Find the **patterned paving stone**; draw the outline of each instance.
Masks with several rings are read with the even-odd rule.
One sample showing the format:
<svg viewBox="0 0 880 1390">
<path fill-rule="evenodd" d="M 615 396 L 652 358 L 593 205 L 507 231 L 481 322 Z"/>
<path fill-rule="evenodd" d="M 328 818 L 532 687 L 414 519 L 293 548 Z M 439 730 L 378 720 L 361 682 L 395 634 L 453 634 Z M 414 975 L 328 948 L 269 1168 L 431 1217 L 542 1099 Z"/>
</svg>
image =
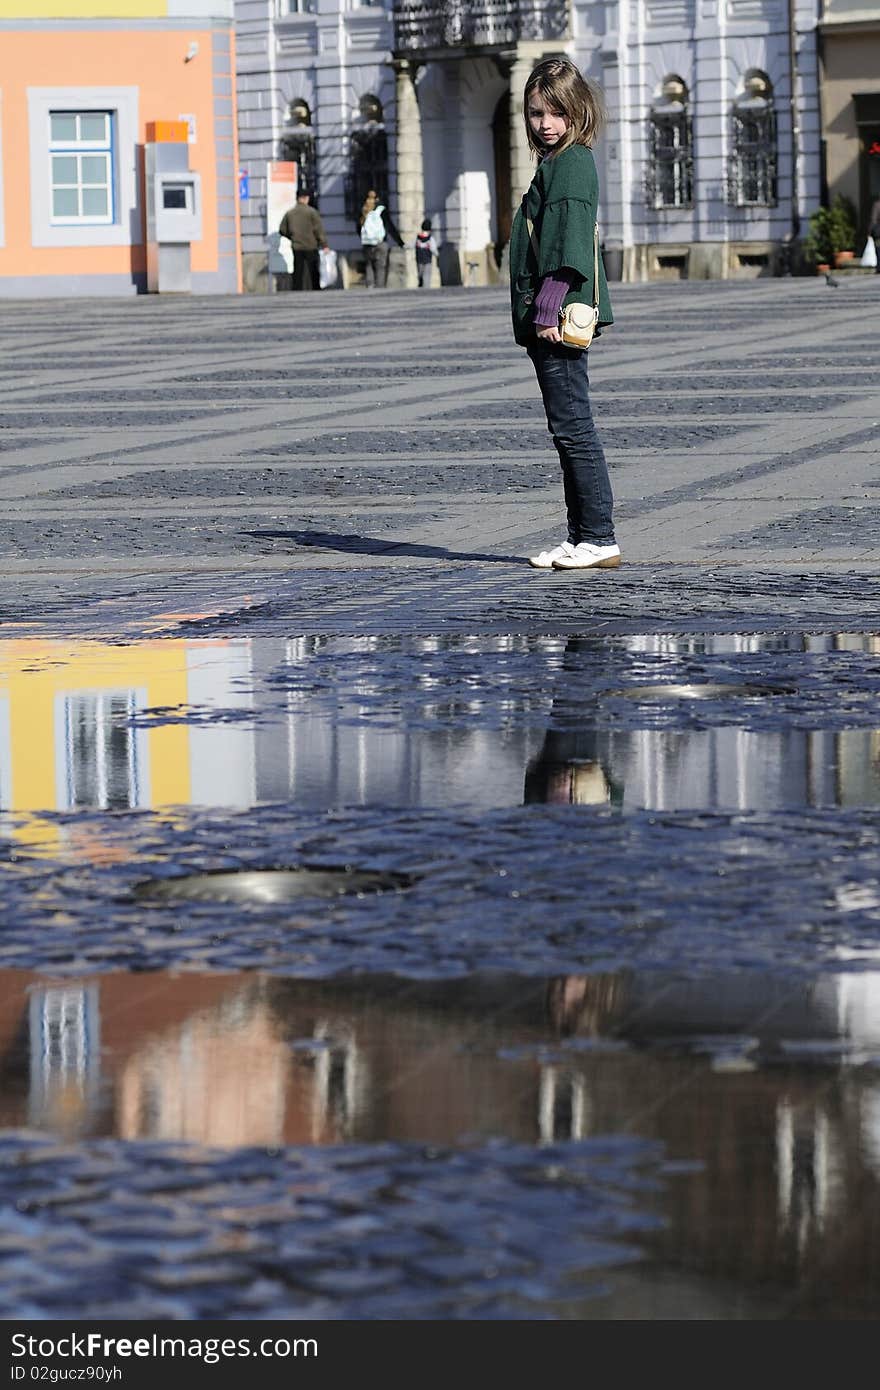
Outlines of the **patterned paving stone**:
<svg viewBox="0 0 880 1390">
<path fill-rule="evenodd" d="M 798 545 L 820 548 L 824 546 L 855 546 L 880 552 L 880 536 L 876 508 L 872 506 L 857 507 L 830 507 L 807 510 L 771 523 L 743 536 L 742 543 L 751 547 L 788 547 L 794 540 Z"/>
<path fill-rule="evenodd" d="M 143 813 L 52 815 L 27 843 L 8 841 L 0 875 L 6 919 L 0 965 L 76 975 L 107 969 L 265 970 L 275 974 L 320 977 L 354 970 L 442 978 L 496 969 L 528 976 L 667 966 L 684 961 L 691 977 L 723 969 L 761 970 L 807 976 L 880 951 L 880 915 L 875 894 L 853 899 L 853 886 L 876 884 L 880 837 L 880 813 L 874 808 L 740 814 L 637 812 L 623 817 L 612 807 L 533 804 L 482 813 L 362 807 L 317 815 L 282 802 L 237 813 L 190 811 L 175 821 Z M 297 866 L 343 867 L 413 876 L 413 886 L 404 890 L 282 903 L 152 900 L 137 888 L 142 882 L 199 873 Z M 76 843 L 101 842 L 100 862 L 59 860 L 50 849 L 57 830 Z"/>
<path fill-rule="evenodd" d="M 842 394 L 810 394 L 808 401 L 799 396 L 770 393 L 760 395 L 728 392 L 696 396 L 693 389 L 678 403 L 678 411 L 682 416 L 705 415 L 719 416 L 768 413 L 777 414 L 781 410 L 809 409 L 812 413 L 828 410 L 849 402 L 850 397 Z M 662 387 L 640 397 L 629 395 L 626 400 L 604 399 L 602 387 L 593 385 L 595 411 L 602 414 L 604 434 L 606 418 L 613 420 L 619 415 L 633 418 L 663 414 L 666 407 Z M 443 419 L 503 420 L 513 418 L 532 418 L 541 411 L 540 402 L 516 401 L 471 405 L 442 412 Z M 687 438 L 692 437 L 688 428 Z"/>
<path fill-rule="evenodd" d="M 7 1131 L 0 1140 L 0 1192 L 6 1199 L 1 1220 L 0 1307 L 8 1318 L 299 1319 L 405 1319 L 546 1318 L 601 1291 L 573 1279 L 639 1261 L 639 1238 L 658 1229 L 654 1207 L 662 1155 L 659 1146 L 630 1138 L 585 1141 L 535 1148 L 503 1142 L 454 1150 L 402 1144 L 226 1152 L 179 1145 L 105 1141 L 77 1145 L 75 1165 L 70 1150 L 33 1133 Z M 134 1236 L 122 1240 L 101 1214 L 118 1186 L 132 1192 L 124 1222 Z"/>
</svg>

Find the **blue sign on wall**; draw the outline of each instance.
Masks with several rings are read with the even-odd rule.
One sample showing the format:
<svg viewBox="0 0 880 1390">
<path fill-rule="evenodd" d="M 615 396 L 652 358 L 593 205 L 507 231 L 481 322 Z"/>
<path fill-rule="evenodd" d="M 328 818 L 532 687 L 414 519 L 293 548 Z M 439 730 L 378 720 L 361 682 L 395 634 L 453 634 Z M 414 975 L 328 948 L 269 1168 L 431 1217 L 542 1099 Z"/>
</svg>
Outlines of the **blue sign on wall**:
<svg viewBox="0 0 880 1390">
<path fill-rule="evenodd" d="M 241 201 L 249 200 L 249 176 L 248 171 L 240 168 L 239 175 L 239 197 Z"/>
</svg>

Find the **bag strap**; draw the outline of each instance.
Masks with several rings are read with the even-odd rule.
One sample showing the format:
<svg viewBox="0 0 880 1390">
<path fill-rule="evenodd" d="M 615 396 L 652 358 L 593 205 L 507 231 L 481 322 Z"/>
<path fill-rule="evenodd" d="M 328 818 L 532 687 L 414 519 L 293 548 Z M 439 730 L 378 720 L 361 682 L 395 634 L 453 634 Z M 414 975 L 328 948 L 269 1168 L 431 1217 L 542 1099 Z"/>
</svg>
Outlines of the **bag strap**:
<svg viewBox="0 0 880 1390">
<path fill-rule="evenodd" d="M 599 259 L 599 232 L 598 223 L 594 221 L 594 247 L 593 307 L 598 311 L 599 301 L 599 276 L 598 271 Z M 534 225 L 531 218 L 524 212 L 525 219 L 532 247 L 537 261 L 540 259 L 540 250 L 538 241 L 534 231 Z"/>
</svg>

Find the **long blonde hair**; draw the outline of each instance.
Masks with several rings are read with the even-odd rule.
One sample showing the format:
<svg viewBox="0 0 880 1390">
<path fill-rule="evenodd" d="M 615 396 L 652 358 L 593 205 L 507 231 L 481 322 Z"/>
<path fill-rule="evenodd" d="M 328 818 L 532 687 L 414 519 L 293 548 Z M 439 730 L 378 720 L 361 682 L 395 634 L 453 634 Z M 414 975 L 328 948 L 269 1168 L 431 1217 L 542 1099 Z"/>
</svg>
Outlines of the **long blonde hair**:
<svg viewBox="0 0 880 1390">
<path fill-rule="evenodd" d="M 569 127 L 551 151 L 554 156 L 575 143 L 591 146 L 607 117 L 603 95 L 597 85 L 587 80 L 573 63 L 565 58 L 550 58 L 541 62 L 532 72 L 526 84 L 523 101 L 523 114 L 529 146 L 536 155 L 542 156 L 548 153 L 547 147 L 534 135 L 528 117 L 528 110 L 533 94 L 537 93 L 550 108 L 565 115 L 569 121 Z"/>
</svg>

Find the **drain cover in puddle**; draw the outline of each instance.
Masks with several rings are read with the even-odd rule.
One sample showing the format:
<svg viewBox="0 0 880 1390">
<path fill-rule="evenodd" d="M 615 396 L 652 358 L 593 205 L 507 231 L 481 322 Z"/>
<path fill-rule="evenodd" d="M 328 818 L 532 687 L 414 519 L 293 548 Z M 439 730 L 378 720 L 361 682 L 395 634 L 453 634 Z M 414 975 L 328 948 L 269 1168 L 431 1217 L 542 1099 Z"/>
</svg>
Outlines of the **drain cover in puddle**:
<svg viewBox="0 0 880 1390">
<path fill-rule="evenodd" d="M 701 682 L 690 684 L 662 684 L 630 687 L 609 693 L 619 697 L 647 701 L 738 698 L 791 694 L 792 690 L 784 686 Z"/>
<path fill-rule="evenodd" d="M 329 897 L 398 891 L 411 886 L 413 879 L 405 874 L 351 870 L 344 868 L 302 868 L 208 872 L 169 879 L 143 881 L 135 887 L 137 897 L 164 900 L 213 900 L 267 903 L 283 902 L 301 898 Z"/>
</svg>

